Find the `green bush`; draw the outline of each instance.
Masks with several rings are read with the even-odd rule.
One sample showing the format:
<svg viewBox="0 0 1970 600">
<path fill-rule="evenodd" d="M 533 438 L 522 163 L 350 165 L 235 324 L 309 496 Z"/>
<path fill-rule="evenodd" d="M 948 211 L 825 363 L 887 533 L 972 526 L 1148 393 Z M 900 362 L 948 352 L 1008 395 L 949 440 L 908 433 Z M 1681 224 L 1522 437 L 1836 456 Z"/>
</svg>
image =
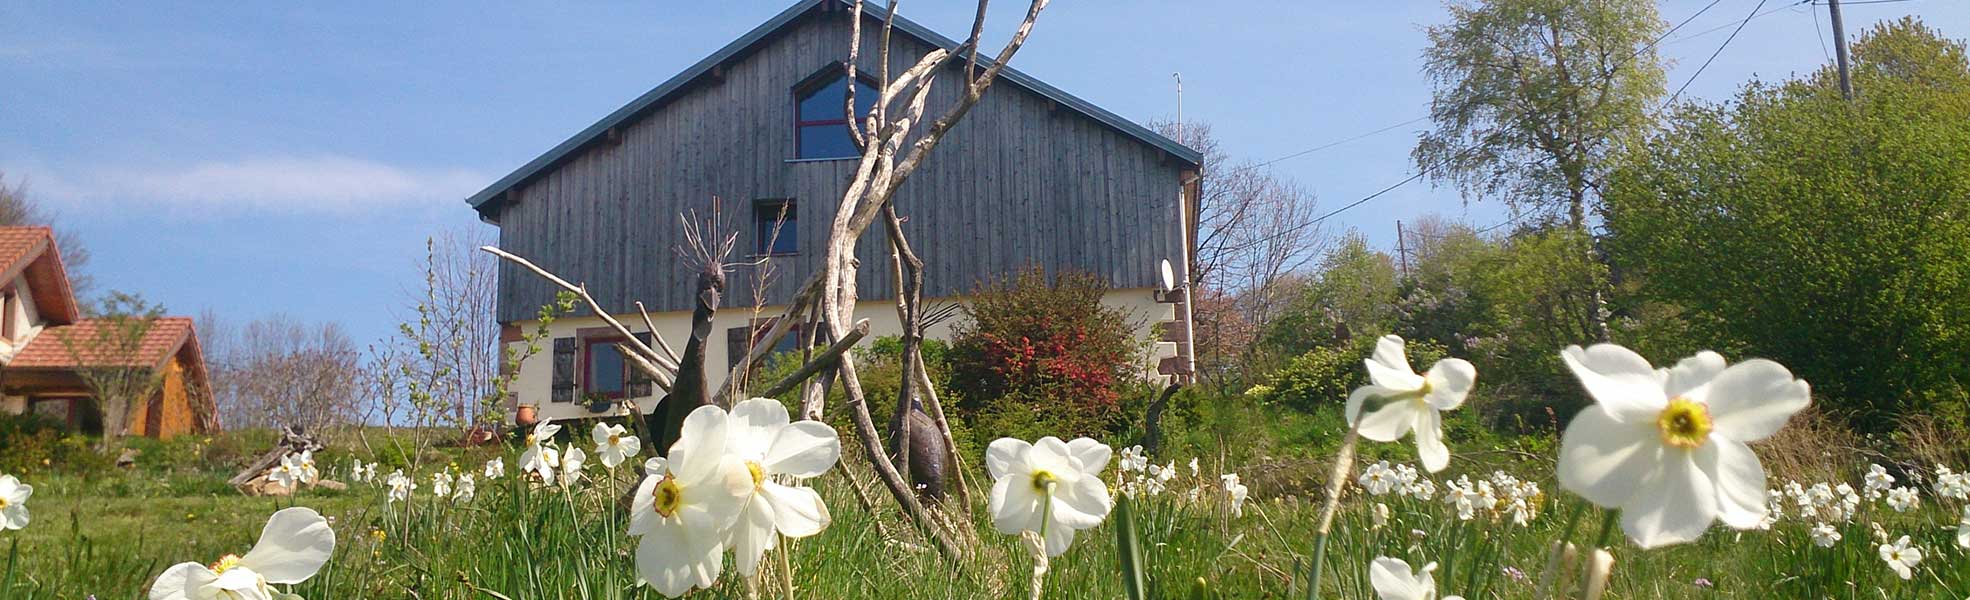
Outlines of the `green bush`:
<svg viewBox="0 0 1970 600">
<path fill-rule="evenodd" d="M 1371 336 L 1356 336 L 1343 345 L 1317 347 L 1290 360 L 1286 366 L 1272 374 L 1267 384 L 1269 389 L 1260 394 L 1264 399 L 1304 412 L 1311 412 L 1322 406 L 1340 406 L 1354 389 L 1369 383 L 1362 361 L 1371 356 L 1378 338 Z M 1420 372 L 1449 354 L 1442 346 L 1425 340 L 1407 343 L 1407 352 L 1410 363 Z"/>
</svg>

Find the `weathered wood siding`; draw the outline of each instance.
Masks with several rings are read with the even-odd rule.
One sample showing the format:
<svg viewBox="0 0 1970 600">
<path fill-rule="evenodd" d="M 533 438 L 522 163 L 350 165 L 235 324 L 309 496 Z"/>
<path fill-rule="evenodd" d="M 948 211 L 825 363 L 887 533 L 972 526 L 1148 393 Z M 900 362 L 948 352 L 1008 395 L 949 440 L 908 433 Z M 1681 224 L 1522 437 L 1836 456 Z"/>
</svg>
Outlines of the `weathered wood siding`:
<svg viewBox="0 0 1970 600">
<path fill-rule="evenodd" d="M 846 13 L 816 11 L 724 67 L 722 77 L 708 77 L 618 129 L 617 144 L 601 140 L 508 194 L 497 213 L 502 246 L 572 280 L 585 282 L 603 305 L 629 310 L 639 300 L 654 311 L 689 310 L 692 271 L 678 260 L 681 214 L 709 215 L 718 197 L 727 229 L 740 232 L 734 261 L 744 261 L 756 244 L 751 212 L 754 200 L 788 198 L 798 201 L 800 255 L 774 259 L 775 279 L 764 289 L 767 304 L 782 302 L 805 277 L 820 268 L 822 238 L 857 161 L 788 161 L 795 156 L 794 86 L 845 57 L 849 34 Z M 979 282 L 1031 265 L 1087 271 L 1105 276 L 1117 287 L 1152 287 L 1160 258 L 1182 266 L 1177 200 L 1183 161 L 1045 97 L 1002 81 L 995 85 L 898 193 L 911 242 L 926 261 L 926 295 L 938 297 L 968 293 Z M 506 322 L 529 320 L 555 293 L 550 284 L 510 265 L 501 264 L 499 318 Z M 862 298 L 894 296 L 886 243 L 878 225 L 860 243 Z M 962 77 L 961 63 L 943 70 L 930 98 L 928 119 L 953 101 Z M 754 297 L 754 268 L 742 266 L 730 274 L 726 305 L 749 304 Z M 892 70 L 900 72 L 930 48 L 900 34 L 893 42 Z M 875 72 L 875 36 L 866 28 L 863 69 Z"/>
</svg>

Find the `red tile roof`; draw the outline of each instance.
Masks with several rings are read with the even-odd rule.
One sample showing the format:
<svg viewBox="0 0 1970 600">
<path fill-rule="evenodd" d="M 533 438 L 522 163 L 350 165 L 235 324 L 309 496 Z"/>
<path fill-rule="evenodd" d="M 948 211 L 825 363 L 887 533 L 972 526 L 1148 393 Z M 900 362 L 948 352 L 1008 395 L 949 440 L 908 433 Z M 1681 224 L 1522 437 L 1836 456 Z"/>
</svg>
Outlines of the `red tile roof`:
<svg viewBox="0 0 1970 600">
<path fill-rule="evenodd" d="M 111 330 L 112 322 L 104 319 L 85 319 L 70 325 L 46 328 L 30 342 L 6 366 L 10 368 L 75 368 L 81 366 L 129 366 L 158 367 L 175 354 L 193 337 L 194 327 L 192 319 L 187 317 L 160 317 L 151 322 L 135 352 L 122 352 L 103 347 L 103 338 L 118 335 Z"/>
<path fill-rule="evenodd" d="M 51 228 L 44 226 L 0 226 L 0 279 L 7 279 L 26 268 L 30 260 L 40 255 L 42 249 L 52 242 L 53 234 Z"/>
</svg>

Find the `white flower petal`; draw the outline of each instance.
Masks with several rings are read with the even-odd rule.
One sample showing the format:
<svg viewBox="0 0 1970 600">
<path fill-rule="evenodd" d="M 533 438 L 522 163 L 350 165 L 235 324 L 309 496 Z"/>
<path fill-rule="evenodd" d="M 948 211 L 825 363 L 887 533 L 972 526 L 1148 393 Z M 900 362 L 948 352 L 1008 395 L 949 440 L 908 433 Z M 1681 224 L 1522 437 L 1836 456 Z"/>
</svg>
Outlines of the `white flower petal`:
<svg viewBox="0 0 1970 600">
<path fill-rule="evenodd" d="M 688 414 L 681 427 L 679 438 L 668 454 L 669 467 L 681 483 L 692 484 L 703 481 L 715 475 L 719 467 L 720 459 L 725 454 L 729 418 L 726 412 L 717 405 L 704 405 Z"/>
<path fill-rule="evenodd" d="M 825 503 L 817 491 L 811 488 L 785 486 L 769 481 L 763 484 L 759 493 L 770 504 L 773 514 L 773 521 L 780 534 L 792 538 L 801 538 L 819 533 L 831 523 L 831 515 Z"/>
<path fill-rule="evenodd" d="M 1378 557 L 1370 564 L 1370 582 L 1381 600 L 1426 600 L 1430 591 L 1423 589 L 1412 573 L 1411 566 L 1401 559 Z"/>
<path fill-rule="evenodd" d="M 220 598 L 227 600 L 271 600 L 271 595 L 259 574 L 244 566 L 237 566 L 222 573 L 210 584 L 211 588 L 228 592 L 223 594 L 213 594 L 216 600 Z M 204 595 L 212 592 L 205 590 L 196 590 L 194 595 Z"/>
<path fill-rule="evenodd" d="M 769 473 L 804 478 L 818 477 L 836 464 L 841 454 L 841 447 L 838 435 L 830 426 L 817 421 L 802 421 L 781 426 L 771 440 L 760 465 Z"/>
<path fill-rule="evenodd" d="M 1372 382 L 1377 385 L 1405 390 L 1416 389 L 1423 382 L 1422 378 L 1415 374 L 1406 357 L 1405 342 L 1401 337 L 1393 335 L 1384 335 L 1378 339 L 1370 358 L 1364 361 Z"/>
<path fill-rule="evenodd" d="M 765 398 L 753 398 L 741 402 L 734 406 L 731 415 L 731 426 L 727 442 L 729 451 L 747 460 L 762 460 L 778 431 L 790 423 L 789 413 L 784 405 L 776 400 Z"/>
<path fill-rule="evenodd" d="M 1651 420 L 1667 405 L 1667 396 L 1663 395 L 1662 378 L 1642 357 L 1623 347 L 1611 344 L 1598 344 L 1584 350 L 1578 346 L 1570 346 L 1561 353 L 1562 360 L 1581 382 L 1588 392 L 1615 420 L 1623 422 Z"/>
<path fill-rule="evenodd" d="M 736 524 L 731 528 L 728 542 L 734 555 L 737 571 L 741 576 L 750 577 L 757 573 L 758 565 L 765 552 L 773 546 L 775 535 L 773 508 L 756 496 L 741 512 Z"/>
<path fill-rule="evenodd" d="M 1682 396 L 1712 380 L 1727 367 L 1723 357 L 1715 352 L 1707 350 L 1681 360 L 1673 367 L 1665 370 L 1663 386 L 1666 396 L 1673 397 Z"/>
<path fill-rule="evenodd" d="M 1441 414 L 1434 409 L 1414 410 L 1415 416 L 1413 431 L 1417 445 L 1420 461 L 1428 472 L 1434 473 L 1444 470 L 1450 459 L 1450 452 L 1442 440 Z"/>
<path fill-rule="evenodd" d="M 1765 473 L 1757 457 L 1752 450 L 1739 442 L 1714 436 L 1707 443 L 1696 451 L 1694 459 L 1707 478 L 1715 482 L 1718 505 L 1718 516 L 1726 525 L 1740 530 L 1755 528 L 1763 521 L 1768 511 Z"/>
<path fill-rule="evenodd" d="M 1009 474 L 1023 469 L 1026 454 L 1030 451 L 1032 445 L 1026 441 L 1012 438 L 1000 438 L 989 444 L 986 455 L 986 462 L 990 476 L 995 480 L 1004 478 Z"/>
<path fill-rule="evenodd" d="M 1753 359 L 1733 365 L 1715 377 L 1705 389 L 1699 391 L 1711 414 L 1715 433 L 1742 442 L 1755 442 L 1771 435 L 1781 428 L 1790 417 L 1810 405 L 1810 390 L 1806 381 L 1793 379 L 1789 371 L 1777 363 L 1761 359 Z"/>
<path fill-rule="evenodd" d="M 1477 371 L 1471 363 L 1462 359 L 1450 358 L 1439 361 L 1424 375 L 1432 390 L 1427 399 L 1428 403 L 1437 410 L 1452 410 L 1458 408 L 1464 402 L 1474 385 Z"/>
<path fill-rule="evenodd" d="M 1112 455 L 1112 449 L 1107 445 L 1088 437 L 1080 437 L 1068 442 L 1069 453 L 1081 460 L 1083 472 L 1093 476 L 1099 476 L 1105 468 Z"/>
<path fill-rule="evenodd" d="M 1618 508 L 1639 493 L 1656 468 L 1655 463 L 1663 450 L 1654 423 L 1636 424 L 1618 422 L 1606 412 L 1604 406 L 1597 404 L 1583 408 L 1564 431 L 1559 457 L 1558 476 L 1561 486 L 1604 508 Z"/>
<path fill-rule="evenodd" d="M 989 499 L 988 509 L 992 517 L 995 528 L 1002 533 L 1015 535 L 1022 531 L 1039 529 L 1041 514 L 1040 498 L 1032 486 L 1030 480 L 1022 477 L 1005 477 L 995 481 Z"/>
<path fill-rule="evenodd" d="M 1105 486 L 1099 479 L 1092 477 L 1081 477 L 1069 483 L 1064 483 L 1054 485 L 1053 519 L 1056 526 L 1064 526 L 1076 529 L 1088 529 L 1100 524 L 1112 507 L 1112 501 Z"/>
<path fill-rule="evenodd" d="M 258 542 L 241 560 L 240 564 L 251 569 L 272 584 L 293 584 L 302 582 L 314 576 L 332 555 L 335 544 L 335 533 L 324 518 L 311 508 L 293 507 L 276 512 L 270 518 Z"/>
<path fill-rule="evenodd" d="M 1659 472 L 1645 479 L 1643 486 L 1631 500 L 1620 507 L 1623 529 L 1639 547 L 1646 549 L 1693 541 L 1699 538 L 1715 520 L 1718 507 L 1716 487 L 1695 464 L 1688 451 L 1668 450 L 1659 461 Z"/>
<path fill-rule="evenodd" d="M 1374 441 L 1385 442 L 1393 442 L 1410 433 L 1416 421 L 1416 412 L 1420 410 L 1429 410 L 1425 404 L 1410 400 L 1396 400 L 1360 417 L 1358 428 L 1361 436 Z M 1356 403 L 1351 395 L 1350 406 Z M 1357 390 L 1356 394 L 1362 394 L 1361 390 Z"/>
<path fill-rule="evenodd" d="M 722 546 L 715 538 L 707 540 L 704 536 L 692 536 L 685 526 L 669 523 L 641 537 L 638 543 L 635 559 L 638 576 L 660 593 L 669 597 L 678 597 L 696 587 L 710 587 L 722 569 Z"/>
<path fill-rule="evenodd" d="M 159 576 L 153 584 L 148 595 L 149 600 L 194 600 L 193 593 L 212 584 L 219 576 L 205 566 L 197 563 L 187 562 L 174 565 Z"/>
<path fill-rule="evenodd" d="M 1050 557 L 1057 557 L 1063 554 L 1069 549 L 1076 533 L 1075 529 L 1064 527 L 1050 527 L 1044 540 L 1046 553 Z"/>
</svg>

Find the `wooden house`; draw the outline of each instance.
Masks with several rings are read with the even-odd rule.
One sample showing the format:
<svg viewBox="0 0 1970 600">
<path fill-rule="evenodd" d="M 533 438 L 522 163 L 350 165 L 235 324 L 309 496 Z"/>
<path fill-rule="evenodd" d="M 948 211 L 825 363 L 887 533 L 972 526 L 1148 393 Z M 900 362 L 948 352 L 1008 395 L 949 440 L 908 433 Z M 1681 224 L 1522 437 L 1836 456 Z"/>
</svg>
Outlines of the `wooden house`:
<svg viewBox="0 0 1970 600">
<path fill-rule="evenodd" d="M 845 89 L 854 84 L 861 112 L 873 101 L 875 80 L 848 81 L 844 73 L 852 14 L 839 0 L 803 0 L 467 199 L 483 220 L 499 227 L 499 245 L 573 281 L 584 282 L 602 305 L 626 312 L 643 302 L 663 336 L 677 344 L 687 335 L 695 271 L 673 251 L 681 244 L 680 214 L 718 215 L 738 236 L 737 263 L 770 257 L 776 277 L 759 286 L 756 267 L 741 266 L 731 273 L 707 352 L 710 368 L 720 373 L 738 358 L 803 278 L 819 269 L 829 221 L 858 161 L 844 124 Z M 1096 273 L 1112 285 L 1105 302 L 1136 314 L 1143 338 L 1158 336 L 1143 364 L 1147 377 L 1184 377 L 1189 373 L 1188 316 L 1179 294 L 1162 294 L 1164 260 L 1181 288 L 1193 249 L 1199 152 L 1009 67 L 976 107 L 955 127 L 895 198 L 915 250 L 925 260 L 926 298 L 958 303 L 979 285 L 1028 267 Z M 554 419 L 615 414 L 610 400 L 651 396 L 651 385 L 636 381 L 613 346 L 616 334 L 592 315 L 580 314 L 552 323 L 552 347 L 522 363 L 515 399 Z M 900 333 L 887 247 L 879 227 L 870 229 L 856 251 L 861 263 L 857 317 L 871 319 L 874 337 Z M 552 284 L 506 263 L 499 272 L 497 313 L 510 342 L 535 327 L 537 311 L 556 297 Z M 897 73 L 934 48 L 955 49 L 959 43 L 906 19 L 897 18 L 890 66 Z M 954 101 L 963 77 L 963 60 L 943 66 L 927 103 L 933 113 Z M 884 11 L 866 7 L 859 74 L 879 73 L 877 35 Z M 927 331 L 932 338 L 949 335 L 950 322 Z"/>
<path fill-rule="evenodd" d="M 0 412 L 11 414 L 33 413 L 62 423 L 71 431 L 101 435 L 104 425 L 102 409 L 83 373 L 90 369 L 125 369 L 160 378 L 157 391 L 141 402 L 133 402 L 125 421 L 128 434 L 162 439 L 185 433 L 204 433 L 218 428 L 208 380 L 192 319 L 181 317 L 164 317 L 131 323 L 81 317 L 50 228 L 44 227 L 0 227 Z M 126 336 L 130 343 L 103 344 L 103 340 Z"/>
</svg>

